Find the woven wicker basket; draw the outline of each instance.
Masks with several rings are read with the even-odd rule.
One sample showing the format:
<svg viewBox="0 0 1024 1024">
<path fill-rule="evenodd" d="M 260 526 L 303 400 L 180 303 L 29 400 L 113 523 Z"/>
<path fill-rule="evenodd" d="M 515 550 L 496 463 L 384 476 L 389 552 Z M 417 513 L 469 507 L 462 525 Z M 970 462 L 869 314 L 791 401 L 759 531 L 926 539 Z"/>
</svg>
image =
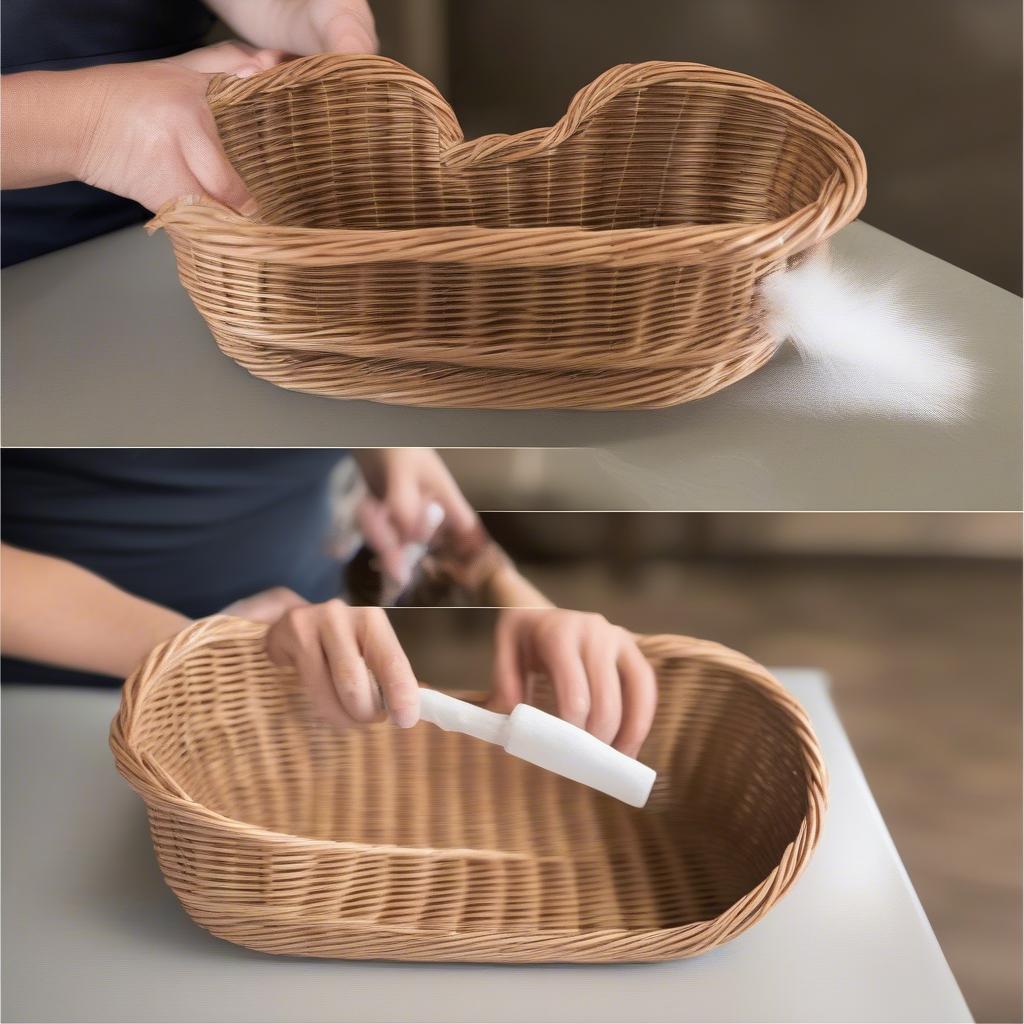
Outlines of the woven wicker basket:
<svg viewBox="0 0 1024 1024">
<path fill-rule="evenodd" d="M 110 738 L 118 769 L 147 804 L 153 841 L 164 876 L 193 920 L 217 936 L 264 952 L 325 957 L 525 962 L 651 961 L 696 955 L 728 941 L 763 917 L 795 881 L 816 845 L 826 802 L 826 778 L 820 750 L 804 711 L 761 666 L 717 644 L 675 636 L 646 637 L 639 642 L 658 673 L 660 693 L 656 723 L 640 757 L 660 773 L 649 804 L 641 811 L 510 757 L 495 747 L 423 724 L 405 732 L 383 724 L 339 734 L 316 720 L 293 676 L 273 666 L 262 653 L 264 627 L 220 616 L 200 622 L 155 651 L 127 683 Z"/>
<path fill-rule="evenodd" d="M 245 78 L 216 76 L 207 95 L 226 151 L 259 204 L 252 221 L 209 199 L 185 198 L 162 210 L 151 226 L 167 228 L 183 282 L 223 351 L 257 376 L 298 391 L 407 404 L 503 408 L 667 406 L 708 395 L 756 370 L 772 356 L 779 342 L 760 315 L 758 281 L 851 221 L 864 204 L 866 169 L 857 143 L 816 111 L 781 90 L 745 75 L 687 63 L 656 62 L 612 68 L 579 93 L 557 125 L 512 136 L 493 135 L 466 142 L 451 109 L 430 83 L 390 59 L 315 55 Z"/>
</svg>

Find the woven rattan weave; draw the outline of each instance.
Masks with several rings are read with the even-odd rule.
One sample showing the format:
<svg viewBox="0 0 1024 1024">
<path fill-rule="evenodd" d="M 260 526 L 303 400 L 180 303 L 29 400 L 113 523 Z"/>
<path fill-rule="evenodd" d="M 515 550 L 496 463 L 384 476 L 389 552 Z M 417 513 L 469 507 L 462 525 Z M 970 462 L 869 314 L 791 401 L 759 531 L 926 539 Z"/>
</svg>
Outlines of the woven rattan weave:
<svg viewBox="0 0 1024 1024">
<path fill-rule="evenodd" d="M 224 352 L 254 374 L 285 387 L 331 395 L 409 404 L 506 408 L 668 406 L 710 394 L 759 368 L 779 344 L 760 312 L 758 281 L 853 220 L 865 201 L 866 169 L 858 144 L 821 114 L 771 85 L 740 74 L 689 63 L 656 62 L 612 68 L 579 93 L 557 125 L 512 136 L 494 135 L 465 142 L 453 112 L 429 81 L 383 57 L 313 56 L 243 79 L 217 75 L 207 95 L 226 151 L 258 202 L 259 214 L 250 220 L 208 199 L 185 198 L 163 210 L 152 223 L 169 231 L 181 278 Z"/>
<path fill-rule="evenodd" d="M 382 724 L 340 734 L 315 720 L 294 677 L 272 665 L 262 653 L 264 627 L 224 617 L 201 621 L 153 653 L 127 683 L 110 738 L 118 768 L 146 802 L 155 849 L 165 878 L 193 919 L 217 936 L 261 951 L 321 957 L 491 961 L 648 961 L 695 955 L 728 941 L 763 917 L 795 881 L 817 842 L 826 799 L 825 771 L 818 745 L 803 710 L 760 665 L 717 644 L 675 636 L 652 636 L 640 640 L 659 677 L 660 693 L 656 723 L 640 757 L 660 773 L 649 804 L 641 811 L 517 760 L 491 745 L 422 724 L 407 732 Z"/>
</svg>

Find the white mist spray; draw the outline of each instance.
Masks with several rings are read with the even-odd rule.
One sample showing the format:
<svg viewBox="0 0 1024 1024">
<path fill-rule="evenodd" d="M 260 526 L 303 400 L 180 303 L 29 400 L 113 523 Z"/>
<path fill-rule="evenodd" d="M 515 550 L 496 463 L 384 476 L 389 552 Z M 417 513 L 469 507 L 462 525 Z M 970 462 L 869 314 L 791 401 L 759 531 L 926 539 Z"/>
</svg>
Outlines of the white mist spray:
<svg viewBox="0 0 1024 1024">
<path fill-rule="evenodd" d="M 973 365 L 958 352 L 953 338 L 943 326 L 929 323 L 906 306 L 891 285 L 865 286 L 834 265 L 828 252 L 822 252 L 793 268 L 768 276 L 760 286 L 773 332 L 789 340 L 801 357 L 801 367 L 767 375 L 770 399 L 776 406 L 818 416 L 865 415 L 886 418 L 950 421 L 967 416 L 977 377 Z"/>
</svg>

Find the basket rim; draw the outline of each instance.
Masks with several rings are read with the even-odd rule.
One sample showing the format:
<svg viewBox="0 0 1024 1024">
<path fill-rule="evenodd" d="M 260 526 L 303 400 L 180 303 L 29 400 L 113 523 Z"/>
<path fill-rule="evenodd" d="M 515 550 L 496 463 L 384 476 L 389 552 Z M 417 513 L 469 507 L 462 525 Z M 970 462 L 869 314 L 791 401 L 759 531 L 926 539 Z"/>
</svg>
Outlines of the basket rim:
<svg viewBox="0 0 1024 1024">
<path fill-rule="evenodd" d="M 378 852 L 382 854 L 437 860 L 468 859 L 481 861 L 538 859 L 526 854 L 500 850 L 365 843 L 308 837 L 271 829 L 227 816 L 190 797 L 162 767 L 133 744 L 132 733 L 148 691 L 155 680 L 203 646 L 226 642 L 262 640 L 268 626 L 222 614 L 195 621 L 174 637 L 157 647 L 124 683 L 120 707 L 111 724 L 109 741 L 118 771 L 147 804 L 185 816 L 227 834 L 270 845 L 301 846 L 304 850 Z M 762 666 L 748 657 L 716 642 L 672 634 L 636 635 L 644 654 L 654 663 L 674 657 L 687 657 L 743 673 L 745 680 L 771 698 L 790 718 L 797 733 L 807 773 L 807 809 L 796 832 L 767 877 L 713 918 L 665 928 L 611 929 L 582 929 L 587 934 L 624 933 L 636 936 L 685 932 L 696 927 L 708 928 L 722 922 L 725 933 L 722 941 L 734 934 L 728 924 L 754 906 L 754 920 L 760 900 L 770 896 L 772 904 L 796 881 L 817 845 L 828 800 L 828 773 L 818 741 L 804 707 Z M 781 872 L 786 873 L 781 885 L 777 882 Z"/>
<path fill-rule="evenodd" d="M 431 82 L 390 58 L 373 55 L 314 55 L 270 68 L 243 80 L 224 74 L 213 76 L 207 93 L 211 109 L 221 109 L 265 93 L 299 87 L 311 81 L 345 78 L 357 82 L 391 78 L 416 91 L 436 118 L 440 135 L 439 162 L 446 166 L 510 164 L 555 147 L 580 130 L 596 112 L 627 90 L 673 82 L 722 89 L 781 106 L 824 145 L 836 165 L 813 202 L 773 221 L 594 230 L 568 224 L 533 228 L 484 228 L 466 225 L 403 229 L 308 228 L 262 224 L 206 196 L 186 195 L 165 204 L 146 226 L 151 233 L 161 227 L 199 243 L 214 243 L 240 257 L 313 266 L 402 261 L 497 265 L 638 265 L 670 261 L 681 264 L 727 259 L 737 253 L 785 256 L 822 240 L 857 217 L 866 199 L 866 163 L 859 144 L 823 114 L 780 88 L 749 75 L 691 62 L 654 61 L 618 65 L 601 74 L 577 93 L 562 116 L 552 127 L 531 129 L 515 135 L 487 135 L 466 142 L 454 112 Z"/>
</svg>

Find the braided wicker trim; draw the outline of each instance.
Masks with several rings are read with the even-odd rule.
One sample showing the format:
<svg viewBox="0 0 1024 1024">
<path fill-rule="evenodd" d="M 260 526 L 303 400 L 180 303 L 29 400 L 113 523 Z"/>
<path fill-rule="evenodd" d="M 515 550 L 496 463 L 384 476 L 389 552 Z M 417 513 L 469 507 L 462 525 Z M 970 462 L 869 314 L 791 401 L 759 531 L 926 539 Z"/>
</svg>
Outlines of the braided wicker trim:
<svg viewBox="0 0 1024 1024">
<path fill-rule="evenodd" d="M 815 201 L 784 218 L 761 224 L 722 224 L 594 231 L 568 226 L 545 228 L 481 228 L 462 225 L 404 230 L 369 230 L 294 228 L 257 223 L 208 198 L 186 197 L 166 205 L 148 225 L 151 231 L 163 226 L 241 258 L 308 267 L 403 261 L 474 264 L 489 266 L 634 266 L 665 262 L 683 266 L 768 256 L 780 259 L 820 241 L 856 217 L 866 199 L 866 166 L 859 144 L 820 113 L 774 86 L 742 74 L 691 63 L 657 61 L 611 68 L 576 95 L 564 116 L 552 128 L 536 129 L 515 136 L 490 135 L 465 143 L 453 111 L 431 83 L 389 58 L 316 55 L 273 68 L 244 80 L 219 74 L 212 80 L 207 97 L 214 112 L 263 94 L 302 87 L 310 82 L 342 80 L 352 88 L 386 79 L 412 89 L 437 122 L 442 147 L 438 160 L 448 168 L 509 164 L 542 154 L 578 132 L 600 110 L 625 91 L 665 83 L 728 90 L 785 112 L 795 125 L 818 137 L 837 165 Z"/>
</svg>

